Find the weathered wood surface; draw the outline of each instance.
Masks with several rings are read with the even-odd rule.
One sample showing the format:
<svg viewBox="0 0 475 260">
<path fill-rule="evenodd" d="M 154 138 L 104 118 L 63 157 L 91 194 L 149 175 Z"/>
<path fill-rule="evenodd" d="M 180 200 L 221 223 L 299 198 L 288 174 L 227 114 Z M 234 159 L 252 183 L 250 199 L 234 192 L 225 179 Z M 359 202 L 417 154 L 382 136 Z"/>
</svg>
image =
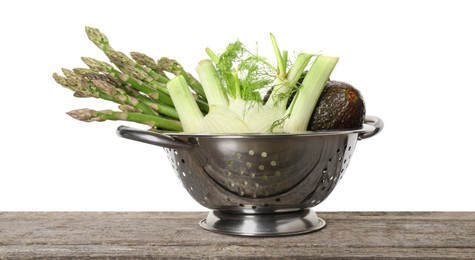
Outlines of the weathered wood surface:
<svg viewBox="0 0 475 260">
<path fill-rule="evenodd" d="M 434 258 L 475 259 L 475 212 L 327 212 L 317 213 L 327 222 L 327 226 L 322 230 L 304 235 L 274 238 L 261 238 L 226 236 L 203 230 L 198 225 L 198 221 L 207 215 L 202 212 L 47 212 L 2 212 L 0 216 L 0 258 L 46 258 L 50 259 L 79 258 L 167 258 L 225 259 L 248 258 L 283 258 L 287 259 L 344 258 Z"/>
</svg>

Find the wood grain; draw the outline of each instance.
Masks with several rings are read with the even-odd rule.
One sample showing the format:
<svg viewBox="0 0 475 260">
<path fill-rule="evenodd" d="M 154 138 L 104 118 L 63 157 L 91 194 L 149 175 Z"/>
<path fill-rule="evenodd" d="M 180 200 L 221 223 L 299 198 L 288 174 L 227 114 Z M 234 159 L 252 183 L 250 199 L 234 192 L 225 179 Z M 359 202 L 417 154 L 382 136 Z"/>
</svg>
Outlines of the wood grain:
<svg viewBox="0 0 475 260">
<path fill-rule="evenodd" d="M 241 237 L 221 235 L 204 230 L 198 226 L 198 221 L 207 215 L 203 212 L 1 212 L 0 217 L 0 258 L 8 259 L 15 258 L 27 259 L 44 258 L 54 259 L 75 258 L 123 258 L 144 259 L 148 258 L 223 259 L 235 259 L 252 258 L 267 259 L 364 258 L 421 258 L 432 259 L 436 258 L 475 259 L 475 212 L 326 212 L 318 213 L 327 223 L 326 227 L 319 231 L 303 235 L 265 238 Z"/>
</svg>

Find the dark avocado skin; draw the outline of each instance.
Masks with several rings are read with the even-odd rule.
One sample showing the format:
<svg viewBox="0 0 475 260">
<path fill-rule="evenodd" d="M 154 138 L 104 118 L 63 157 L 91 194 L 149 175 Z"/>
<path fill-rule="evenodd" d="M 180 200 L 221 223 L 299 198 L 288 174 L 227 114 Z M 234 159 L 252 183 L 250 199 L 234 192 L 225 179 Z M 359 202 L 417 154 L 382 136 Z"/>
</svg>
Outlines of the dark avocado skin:
<svg viewBox="0 0 475 260">
<path fill-rule="evenodd" d="M 357 129 L 362 127 L 366 112 L 364 100 L 360 92 L 350 84 L 339 81 L 328 81 L 323 90 L 317 103 L 309 123 L 307 130 L 313 131 L 326 130 L 338 130 Z"/>
<path fill-rule="evenodd" d="M 313 131 L 328 130 L 345 130 L 358 129 L 362 127 L 364 120 L 366 111 L 363 97 L 359 91 L 351 85 L 345 82 L 329 80 L 324 87 L 311 117 L 307 130 Z M 294 91 L 289 98 L 287 105 L 287 107 L 290 105 L 295 95 L 296 91 Z M 263 99 L 265 104 L 271 93 L 272 89 L 266 93 Z M 305 73 L 297 84 L 299 86 L 305 75 Z"/>
</svg>

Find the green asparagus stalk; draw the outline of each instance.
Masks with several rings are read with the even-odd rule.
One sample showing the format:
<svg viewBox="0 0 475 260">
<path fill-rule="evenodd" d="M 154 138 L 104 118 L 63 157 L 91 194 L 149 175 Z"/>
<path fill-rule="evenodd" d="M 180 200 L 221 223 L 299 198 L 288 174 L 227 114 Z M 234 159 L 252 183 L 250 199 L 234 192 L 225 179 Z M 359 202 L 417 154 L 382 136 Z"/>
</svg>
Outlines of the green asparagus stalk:
<svg viewBox="0 0 475 260">
<path fill-rule="evenodd" d="M 161 58 L 161 59 L 157 61 L 157 66 L 159 70 L 161 70 L 169 72 L 177 76 L 183 76 L 188 85 L 192 88 L 201 99 L 202 101 L 206 101 L 206 96 L 203 88 L 200 82 L 189 73 L 184 70 L 181 64 L 180 64 L 175 60 L 164 57 Z"/>
<path fill-rule="evenodd" d="M 167 89 L 166 90 L 166 85 L 162 83 L 160 83 L 156 81 L 146 73 L 143 71 L 135 68 L 135 67 L 127 65 L 123 65 L 125 66 L 122 66 L 121 71 L 135 79 L 141 82 L 150 86 L 160 92 L 169 96 L 169 93 Z"/>
<path fill-rule="evenodd" d="M 62 77 L 55 73 L 53 76 L 57 83 L 75 92 L 74 95 L 76 97 L 90 97 L 99 98 L 121 104 L 127 104 L 135 107 L 144 113 L 154 115 L 158 115 L 158 113 L 148 106 L 140 102 L 135 98 L 127 95 L 122 91 L 117 89 L 113 86 L 105 81 L 94 79 L 90 82 L 86 82 L 85 80 L 79 78 L 71 70 L 63 69 L 63 72 L 66 76 L 66 78 Z"/>
<path fill-rule="evenodd" d="M 132 67 L 136 70 L 138 70 L 144 73 L 153 80 L 159 83 L 166 84 L 169 80 L 168 78 L 156 72 L 152 69 L 143 66 L 137 63 L 126 55 L 124 53 L 116 51 L 108 51 L 107 55 L 111 62 L 117 66 L 121 70 L 125 67 Z"/>
<path fill-rule="evenodd" d="M 107 37 L 98 30 L 90 27 L 86 27 L 87 36 L 94 44 L 106 54 L 112 64 L 91 58 L 82 58 L 83 62 L 90 68 L 76 68 L 72 70 L 62 69 L 64 77 L 54 72 L 53 77 L 58 84 L 73 91 L 75 97 L 94 97 L 118 103 L 120 111 L 106 110 L 79 109 L 68 112 L 67 114 L 79 120 L 88 122 L 110 120 L 125 120 L 149 125 L 158 130 L 169 131 L 183 131 L 182 126 L 166 85 L 170 80 L 155 60 L 147 55 L 136 52 L 131 53 L 132 58 L 112 48 Z M 200 83 L 190 74 L 184 71 L 180 64 L 173 60 L 171 62 L 163 63 L 162 67 L 166 66 L 167 71 L 178 75 L 182 75 L 196 94 L 195 99 L 202 112 L 207 113 L 209 108 Z"/>
<path fill-rule="evenodd" d="M 180 122 L 176 120 L 168 119 L 156 116 L 133 112 L 123 112 L 108 110 L 100 110 L 100 111 L 89 109 L 76 109 L 66 113 L 76 119 L 81 121 L 88 122 L 99 122 L 107 120 L 113 120 L 130 121 L 143 124 L 149 125 L 149 126 L 172 131 L 182 131 L 182 127 Z"/>
<path fill-rule="evenodd" d="M 92 70 L 96 72 L 102 73 L 113 76 L 117 79 L 125 82 L 129 84 L 134 88 L 146 94 L 155 93 L 156 90 L 148 86 L 141 84 L 133 79 L 124 74 L 120 71 L 116 69 L 111 65 L 105 62 L 97 60 L 93 58 L 85 57 L 81 57 L 82 61 Z"/>
<path fill-rule="evenodd" d="M 149 106 L 156 110 L 152 104 L 156 104 L 152 99 L 143 95 L 138 91 L 136 89 L 132 88 L 127 84 L 120 81 L 109 75 L 105 74 L 100 74 L 95 72 L 90 69 L 82 68 L 76 68 L 72 70 L 78 75 L 90 81 L 94 79 L 97 80 L 105 81 L 124 91 L 127 95 L 132 96 L 140 100 L 145 103 L 150 104 Z"/>
<path fill-rule="evenodd" d="M 86 88 L 82 85 L 77 84 L 72 82 L 71 79 L 66 78 L 61 76 L 54 72 L 53 77 L 57 83 L 66 88 L 69 89 L 74 92 L 74 96 L 79 98 L 90 97 L 99 98 L 115 102 L 115 99 L 112 97 L 103 93 L 95 91 L 96 92 L 89 90 L 91 89 Z"/>
<path fill-rule="evenodd" d="M 86 57 L 82 57 L 83 62 L 91 69 L 96 72 L 104 73 L 112 76 L 119 80 L 128 84 L 133 88 L 146 94 L 153 99 L 173 107 L 173 103 L 171 99 L 168 95 L 157 95 L 157 90 L 150 86 L 127 75 L 116 69 L 111 65 L 105 62 L 101 61 L 91 58 Z"/>
<path fill-rule="evenodd" d="M 127 79 L 133 79 L 156 90 L 161 94 L 165 94 L 167 96 L 163 96 L 162 99 L 166 99 L 165 103 L 171 105 L 170 103 L 172 103 L 171 98 L 169 100 L 169 91 L 163 83 L 158 82 L 152 77 L 144 71 L 139 69 L 127 60 L 129 59 L 124 55 L 117 52 L 111 52 L 111 60 L 121 60 L 113 62 L 115 64 L 121 64 L 120 67 L 125 76 L 131 77 Z M 197 101 L 199 107 L 202 112 L 207 113 L 209 110 L 208 104 L 204 100 L 204 98 L 198 98 Z M 196 87 L 197 83 L 202 90 L 201 84 L 194 78 L 193 78 L 190 73 L 187 77 Z M 188 74 L 182 69 L 181 71 L 185 74 Z M 176 61 L 174 62 L 180 66 Z"/>
<path fill-rule="evenodd" d="M 142 85 L 147 85 L 166 95 L 160 95 L 163 100 L 160 101 L 168 105 L 173 106 L 171 99 L 164 83 L 168 83 L 169 79 L 161 73 L 157 73 L 153 68 L 149 68 L 141 65 L 136 62 L 123 53 L 115 50 L 112 48 L 108 39 L 105 35 L 96 28 L 86 27 L 86 33 L 89 39 L 100 49 L 104 52 L 111 62 L 117 66 L 123 73 L 120 77 L 128 80 L 131 85 L 136 85 L 135 83 Z M 190 86 L 196 93 L 198 95 L 197 102 L 202 112 L 207 113 L 209 110 L 204 91 L 200 83 L 189 73 L 185 72 L 182 66 L 174 60 L 170 60 L 165 64 L 156 66 L 158 71 L 162 71 L 162 67 L 168 71 L 177 75 L 182 75 Z M 145 59 L 144 56 L 141 57 Z"/>
<path fill-rule="evenodd" d="M 156 72 L 160 71 L 157 69 L 157 64 L 155 60 L 145 54 L 138 52 L 130 52 L 131 56 L 137 63 L 138 64 L 151 69 Z"/>
<path fill-rule="evenodd" d="M 145 73 L 142 71 L 130 66 L 125 66 L 124 65 L 123 70 L 125 74 L 123 75 L 130 75 L 132 78 L 140 80 L 144 84 L 152 85 L 151 86 L 159 91 L 159 94 L 165 94 L 167 98 L 168 96 L 169 98 L 169 92 L 165 85 L 162 84 L 155 81 Z M 207 103 L 201 99 L 195 97 L 196 101 L 199 107 L 202 112 L 207 113 L 209 112 L 209 107 Z M 196 79 L 193 78 L 195 81 L 199 83 Z"/>
<path fill-rule="evenodd" d="M 131 66 L 144 71 L 157 81 L 162 83 L 166 83 L 170 80 L 168 78 L 152 70 L 142 66 L 138 64 L 133 60 L 123 53 L 115 50 L 111 47 L 108 38 L 101 32 L 98 29 L 90 27 L 86 27 L 86 33 L 88 37 L 97 47 L 103 51 L 113 64 L 114 63 L 121 70 L 123 65 Z"/>
<path fill-rule="evenodd" d="M 139 111 L 135 108 L 131 106 L 127 105 L 119 105 L 118 107 L 121 111 L 126 112 L 131 112 L 138 113 L 141 111 Z"/>
<path fill-rule="evenodd" d="M 130 105 L 146 114 L 155 115 L 161 114 L 172 118 L 179 119 L 178 115 L 175 108 L 166 105 L 155 103 L 148 98 L 142 95 L 135 97 L 127 94 L 127 92 L 120 88 L 115 87 L 113 79 L 103 74 L 92 73 L 86 69 L 74 69 L 78 72 L 82 72 L 82 78 L 75 72 L 63 68 L 63 72 L 68 78 L 63 78 L 55 73 L 53 76 L 57 83 L 75 92 L 75 97 L 92 97 L 104 99 L 125 105 Z"/>
<path fill-rule="evenodd" d="M 150 57 L 145 54 L 138 52 L 131 52 L 130 54 L 132 58 L 133 59 L 134 59 L 136 63 L 154 71 L 155 73 L 159 74 L 168 79 L 168 76 L 162 71 L 158 69 L 157 63 L 154 59 Z"/>
<path fill-rule="evenodd" d="M 157 66 L 158 70 L 167 71 L 177 76 L 183 76 L 183 77 L 190 88 L 194 90 L 196 94 L 195 99 L 201 111 L 205 113 L 209 113 L 209 107 L 207 102 L 205 93 L 201 84 L 198 80 L 194 78 L 191 74 L 186 72 L 180 64 L 175 60 L 170 59 L 163 57 L 158 61 Z"/>
<path fill-rule="evenodd" d="M 62 68 L 62 71 L 65 76 L 63 82 L 66 82 L 62 84 L 64 87 L 72 89 L 74 91 L 78 90 L 79 91 L 91 92 L 91 90 L 87 83 L 80 77 L 73 72 L 73 71 L 68 69 Z M 52 76 L 55 77 L 55 75 Z M 57 75 L 56 78 L 58 77 Z"/>
<path fill-rule="evenodd" d="M 117 86 L 121 83 L 119 81 L 107 74 L 103 74 L 97 73 L 90 69 L 86 68 L 75 68 L 71 70 L 75 73 L 77 77 L 85 78 L 89 80 L 95 79 L 96 80 L 106 81 L 109 82 L 115 86 Z"/>
<path fill-rule="evenodd" d="M 110 96 L 114 97 L 118 100 L 120 104 L 125 104 L 130 105 L 136 108 L 146 114 L 154 115 L 158 115 L 158 113 L 147 105 L 140 101 L 136 98 L 128 95 L 121 89 L 119 89 L 108 83 L 104 81 L 98 80 L 92 80 L 92 83 L 102 92 Z"/>
</svg>

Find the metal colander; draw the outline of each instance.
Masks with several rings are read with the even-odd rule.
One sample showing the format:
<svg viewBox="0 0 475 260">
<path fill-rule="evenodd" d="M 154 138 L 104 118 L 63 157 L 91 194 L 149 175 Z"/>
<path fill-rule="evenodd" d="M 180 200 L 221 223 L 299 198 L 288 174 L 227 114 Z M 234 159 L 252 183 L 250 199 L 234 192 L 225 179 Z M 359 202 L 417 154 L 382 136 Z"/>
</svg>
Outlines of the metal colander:
<svg viewBox="0 0 475 260">
<path fill-rule="evenodd" d="M 368 138 L 379 132 L 383 126 L 383 121 L 376 117 L 366 117 L 364 126 L 360 129 L 345 131 L 307 132 L 296 134 L 211 135 L 207 134 L 160 133 L 135 129 L 123 126 L 119 127 L 118 134 L 122 137 L 164 147 L 170 162 L 187 191 L 197 202 L 213 211 L 199 224 L 205 229 L 228 234 L 259 236 L 272 236 L 304 233 L 322 228 L 326 224 L 310 208 L 319 204 L 330 194 L 344 174 L 348 166 L 358 140 Z"/>
</svg>

